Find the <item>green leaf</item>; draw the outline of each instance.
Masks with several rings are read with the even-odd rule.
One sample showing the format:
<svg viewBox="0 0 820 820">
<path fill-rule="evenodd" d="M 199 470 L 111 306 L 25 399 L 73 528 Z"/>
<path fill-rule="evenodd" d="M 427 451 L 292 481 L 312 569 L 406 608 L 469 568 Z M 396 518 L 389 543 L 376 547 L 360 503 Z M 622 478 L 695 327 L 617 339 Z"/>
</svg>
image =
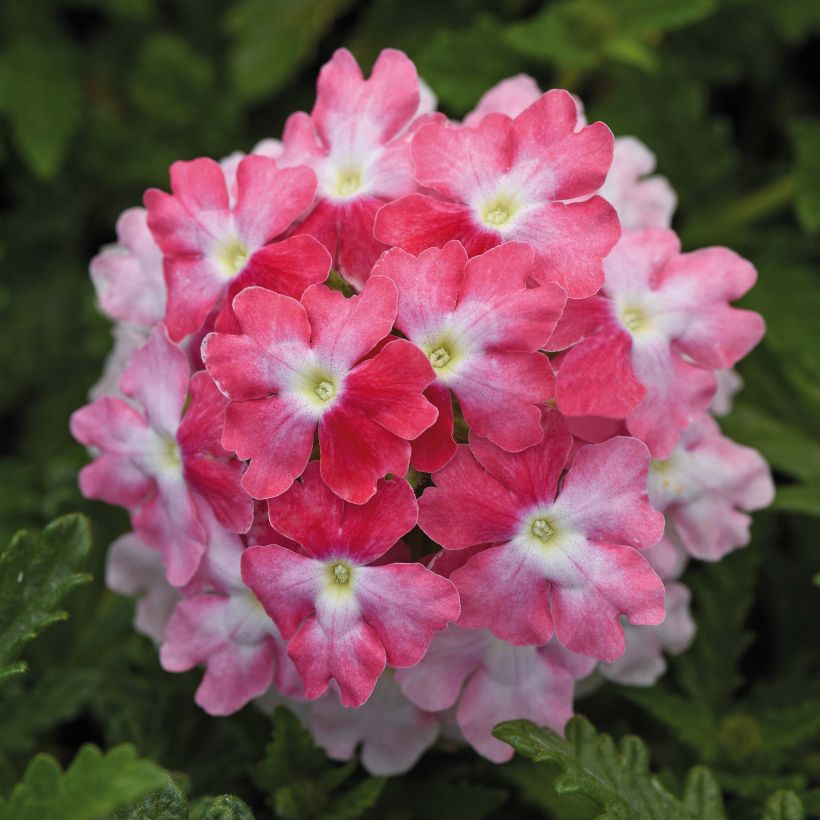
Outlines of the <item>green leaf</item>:
<svg viewBox="0 0 820 820">
<path fill-rule="evenodd" d="M 69 515 L 55 521 L 38 534 L 19 532 L 0 554 L 0 681 L 26 670 L 25 663 L 17 660 L 25 644 L 44 628 L 67 617 L 66 613 L 57 607 L 69 590 L 90 580 L 90 576 L 77 572 L 90 551 L 91 539 L 89 524 L 82 515 Z"/>
<path fill-rule="evenodd" d="M 416 59 L 420 74 L 429 82 L 441 101 L 458 114 L 468 110 L 488 88 L 516 71 L 519 67 L 518 58 L 502 38 L 503 27 L 499 21 L 488 15 L 479 15 L 468 26 L 458 29 L 442 29 L 434 33 L 418 53 Z"/>
<path fill-rule="evenodd" d="M 254 815 L 245 802 L 233 795 L 222 795 L 215 797 L 209 797 L 197 802 L 191 813 L 191 820 L 254 820 Z"/>
<path fill-rule="evenodd" d="M 167 774 L 152 762 L 138 758 L 133 747 L 126 745 L 117 747 L 105 754 L 92 745 L 83 746 L 68 769 L 64 773 L 55 759 L 49 755 L 39 754 L 30 763 L 21 782 L 15 786 L 8 800 L 0 800 L 0 820 L 89 820 L 114 811 L 131 802 L 162 787 L 167 781 Z"/>
<path fill-rule="evenodd" d="M 673 0 L 566 0 L 548 4 L 534 18 L 510 27 L 506 36 L 507 42 L 526 56 L 547 60 L 562 69 L 589 70 L 608 59 L 650 70 L 657 65 L 653 46 L 661 33 L 679 28 L 708 16 L 716 6 L 715 0 L 692 0 L 686 3 Z"/>
<path fill-rule="evenodd" d="M 246 101 L 258 100 L 278 90 L 294 73 L 303 62 L 312 57 L 317 43 L 338 15 L 351 5 L 354 0 L 302 0 L 298 4 L 288 0 L 242 0 L 232 5 L 225 18 L 225 27 L 231 40 L 228 57 L 231 79 L 236 93 Z"/>
<path fill-rule="evenodd" d="M 633 736 L 626 736 L 617 748 L 609 735 L 599 734 L 585 718 L 576 715 L 566 726 L 566 740 L 550 729 L 538 727 L 528 721 L 510 721 L 498 725 L 492 733 L 522 754 L 538 762 L 550 762 L 562 772 L 554 781 L 557 793 L 583 795 L 598 805 L 604 812 L 601 816 L 611 820 L 672 820 L 676 818 L 698 818 L 702 820 L 722 820 L 724 816 L 721 798 L 711 777 L 702 768 L 690 773 L 683 803 L 669 793 L 649 770 L 647 749 L 641 740 Z"/>
<path fill-rule="evenodd" d="M 762 820 L 804 820 L 805 814 L 803 806 L 800 800 L 794 792 L 788 791 L 781 791 L 772 795 L 766 802 L 762 818 Z"/>
<path fill-rule="evenodd" d="M 813 232 L 820 230 L 820 119 L 806 119 L 793 122 L 790 129 L 795 157 L 795 169 L 797 189 L 796 200 L 797 213 L 802 225 L 806 231 Z"/>
<path fill-rule="evenodd" d="M 188 798 L 176 782 L 169 777 L 165 785 L 160 789 L 135 802 L 118 810 L 111 815 L 111 820 L 189 820 Z"/>
<path fill-rule="evenodd" d="M 76 64 L 76 56 L 66 41 L 38 41 L 21 39 L 12 41 L 0 55 L 0 110 L 11 122 L 16 148 L 32 171 L 39 177 L 52 178 L 60 168 L 70 140 L 81 120 L 83 109 L 83 101 Z"/>
</svg>

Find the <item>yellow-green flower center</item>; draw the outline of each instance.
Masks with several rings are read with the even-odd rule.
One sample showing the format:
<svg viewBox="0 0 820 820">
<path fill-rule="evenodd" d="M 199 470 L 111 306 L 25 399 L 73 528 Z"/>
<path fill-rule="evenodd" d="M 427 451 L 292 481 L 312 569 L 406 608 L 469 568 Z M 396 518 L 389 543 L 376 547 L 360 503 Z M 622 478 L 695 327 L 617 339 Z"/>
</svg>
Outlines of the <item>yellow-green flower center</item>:
<svg viewBox="0 0 820 820">
<path fill-rule="evenodd" d="M 330 573 L 332 582 L 338 585 L 343 586 L 349 584 L 351 577 L 351 570 L 344 562 L 338 562 L 330 566 Z"/>
<path fill-rule="evenodd" d="M 336 389 L 333 383 L 322 378 L 314 388 L 316 394 L 321 401 L 326 402 L 333 398 L 336 394 Z"/>
<path fill-rule="evenodd" d="M 361 170 L 353 168 L 341 170 L 337 176 L 335 188 L 337 195 L 343 197 L 348 197 L 356 193 L 362 187 L 363 177 Z"/>
<path fill-rule="evenodd" d="M 429 359 L 433 367 L 439 369 L 444 367 L 452 360 L 452 355 L 448 349 L 442 345 L 429 352 Z"/>
<path fill-rule="evenodd" d="M 539 518 L 534 520 L 531 526 L 532 535 L 544 542 L 548 541 L 554 533 L 554 530 L 550 523 L 545 518 Z"/>
<path fill-rule="evenodd" d="M 221 262 L 228 276 L 235 276 L 244 268 L 249 256 L 248 250 L 238 238 L 233 238 L 223 244 L 218 255 Z"/>
</svg>

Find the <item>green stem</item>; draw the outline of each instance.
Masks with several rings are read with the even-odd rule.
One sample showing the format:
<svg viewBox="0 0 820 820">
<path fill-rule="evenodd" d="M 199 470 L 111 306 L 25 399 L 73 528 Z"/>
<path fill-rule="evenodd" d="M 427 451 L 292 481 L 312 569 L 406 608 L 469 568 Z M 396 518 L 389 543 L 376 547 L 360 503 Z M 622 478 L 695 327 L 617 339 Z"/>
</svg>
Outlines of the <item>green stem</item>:
<svg viewBox="0 0 820 820">
<path fill-rule="evenodd" d="M 721 243 L 786 207 L 793 199 L 795 191 L 795 179 L 790 173 L 745 196 L 732 207 L 722 209 L 719 213 L 712 213 L 693 220 L 682 232 L 685 245 L 689 247 L 696 247 L 716 241 Z"/>
</svg>

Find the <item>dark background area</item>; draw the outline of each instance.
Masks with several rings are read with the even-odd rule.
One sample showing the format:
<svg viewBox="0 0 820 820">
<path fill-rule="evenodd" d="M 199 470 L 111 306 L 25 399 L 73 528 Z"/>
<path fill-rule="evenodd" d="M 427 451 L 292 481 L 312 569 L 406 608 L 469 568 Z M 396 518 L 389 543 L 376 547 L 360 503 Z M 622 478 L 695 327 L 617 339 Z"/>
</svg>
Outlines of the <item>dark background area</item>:
<svg viewBox="0 0 820 820">
<path fill-rule="evenodd" d="M 649 691 L 606 686 L 576 706 L 603 731 L 640 734 L 665 782 L 674 790 L 691 764 L 706 763 L 719 779 L 731 817 L 758 817 L 764 798 L 780 788 L 800 794 L 809 816 L 820 816 L 820 606 L 820 271 L 820 3 L 812 0 L 570 0 L 559 2 L 448 0 L 1 0 L 0 11 L 0 541 L 71 510 L 87 512 L 94 524 L 93 582 L 72 595 L 70 620 L 49 630 L 26 652 L 31 671 L 0 689 L 0 794 L 16 782 L 32 752 L 46 749 L 65 764 L 85 740 L 107 747 L 125 741 L 174 772 L 194 794 L 235 791 L 261 813 L 272 784 L 253 772 L 271 732 L 268 720 L 250 708 L 230 719 L 210 719 L 192 704 L 198 673 L 170 676 L 159 669 L 154 648 L 130 630 L 131 603 L 105 592 L 101 577 L 106 546 L 128 526 L 125 514 L 80 498 L 75 476 L 87 455 L 68 435 L 67 418 L 84 400 L 111 345 L 110 326 L 96 310 L 86 264 L 99 247 L 114 240 L 115 218 L 150 186 L 165 187 L 171 161 L 248 150 L 261 138 L 278 136 L 288 113 L 312 106 L 317 69 L 343 44 L 368 68 L 384 46 L 404 49 L 449 116 L 462 117 L 490 85 L 520 71 L 531 73 L 544 88 L 565 87 L 583 97 L 590 120 L 604 119 L 618 135 L 636 135 L 652 149 L 680 199 L 675 225 L 686 249 L 724 243 L 754 261 L 760 282 L 744 303 L 767 317 L 769 335 L 740 368 L 747 386 L 722 426 L 729 435 L 764 452 L 779 479 L 774 508 L 756 516 L 752 545 L 719 563 L 687 571 L 699 633 L 693 648 L 672 663 L 672 672 Z M 430 752 L 411 775 L 389 781 L 368 817 L 589 817 L 589 805 L 554 796 L 551 770 L 522 762 L 496 768 L 470 752 L 444 749 Z M 320 793 L 329 768 L 315 760 L 297 774 Z"/>
</svg>

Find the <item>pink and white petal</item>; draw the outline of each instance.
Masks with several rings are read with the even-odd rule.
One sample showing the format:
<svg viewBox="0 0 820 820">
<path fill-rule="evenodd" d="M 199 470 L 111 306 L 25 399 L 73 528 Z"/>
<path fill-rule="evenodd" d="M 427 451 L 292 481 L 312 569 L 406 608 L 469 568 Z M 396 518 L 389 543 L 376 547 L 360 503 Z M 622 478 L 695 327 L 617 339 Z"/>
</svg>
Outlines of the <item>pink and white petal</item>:
<svg viewBox="0 0 820 820">
<path fill-rule="evenodd" d="M 288 489 L 307 464 L 311 454 L 317 419 L 301 402 L 290 396 L 273 396 L 268 398 L 248 401 L 233 401 L 227 408 L 222 442 L 224 447 L 236 453 L 242 461 L 251 459 L 241 481 L 243 489 L 253 498 L 260 499 L 275 497 Z"/>
<path fill-rule="evenodd" d="M 348 374 L 340 401 L 350 413 L 359 413 L 401 438 L 412 440 L 431 426 L 438 416 L 438 411 L 422 394 L 435 379 L 434 371 L 428 359 L 420 349 L 407 340 L 395 339 L 383 346 L 376 355 L 363 361 Z M 383 277 L 374 277 L 367 281 L 372 282 Z"/>
<path fill-rule="evenodd" d="M 460 700 L 457 712 L 458 723 L 468 742 L 482 755 L 497 763 L 511 759 L 513 752 L 509 745 L 492 737 L 492 730 L 501 720 L 528 719 L 539 725 L 546 725 L 558 732 L 563 732 L 564 726 L 573 713 L 572 706 L 574 683 L 574 677 L 559 664 L 551 663 L 534 648 L 499 647 L 505 663 L 502 670 L 496 662 L 491 668 L 479 670 L 469 681 Z"/>
<path fill-rule="evenodd" d="M 386 49 L 382 51 L 374 66 L 369 79 L 365 80 L 354 56 L 346 49 L 337 49 L 331 60 L 322 67 L 317 84 L 317 98 L 311 115 L 318 131 L 326 143 L 338 150 L 374 148 L 387 142 L 397 135 L 414 115 L 419 105 L 418 79 L 415 67 L 406 55 L 394 49 Z"/>
<path fill-rule="evenodd" d="M 83 445 L 96 448 L 104 452 L 126 456 L 142 454 L 151 446 L 155 438 L 152 430 L 141 413 L 121 398 L 115 397 L 104 397 L 73 412 L 70 419 L 70 428 L 72 436 Z"/>
<path fill-rule="evenodd" d="M 150 332 L 150 328 L 121 322 L 112 327 L 113 347 L 105 359 L 101 376 L 88 392 L 89 399 L 93 401 L 106 396 L 115 396 L 119 394 L 119 382 L 134 351 L 145 343 Z"/>
<path fill-rule="evenodd" d="M 435 406 L 439 414 L 434 424 L 411 442 L 411 464 L 416 471 L 432 473 L 443 468 L 452 458 L 456 451 L 456 443 L 453 437 L 454 417 L 450 392 L 446 387 L 436 382 L 426 388 L 424 395 L 430 403 Z"/>
<path fill-rule="evenodd" d="M 184 586 L 193 578 L 206 551 L 207 534 L 199 518 L 195 502 L 184 480 L 179 476 L 158 482 L 156 494 L 132 513 L 132 523 L 138 535 L 151 545 L 161 549 L 169 583 L 177 587 Z"/>
<path fill-rule="evenodd" d="M 304 308 L 296 300 L 260 287 L 248 287 L 233 299 L 233 308 L 243 335 L 223 334 L 209 334 L 202 343 L 202 355 L 206 368 L 222 392 L 230 398 L 238 400 L 261 398 L 288 383 L 309 355 L 310 325 Z"/>
<path fill-rule="evenodd" d="M 459 445 L 451 461 L 432 476 L 436 486 L 426 488 L 419 501 L 419 525 L 426 534 L 446 549 L 463 549 L 471 546 L 505 540 L 513 536 L 519 528 L 521 501 L 515 493 L 481 466 L 467 445 Z"/>
<path fill-rule="evenodd" d="M 637 181 L 620 200 L 608 197 L 604 186 L 599 193 L 610 201 L 615 206 L 624 229 L 635 230 L 669 228 L 677 205 L 677 196 L 668 179 L 662 176 L 654 176 L 647 179 Z"/>
<path fill-rule="evenodd" d="M 399 248 L 394 248 L 385 253 L 374 266 L 372 276 L 388 276 L 398 288 L 398 309 L 395 326 L 411 340 L 420 343 L 427 335 L 440 329 L 447 316 L 455 311 L 467 256 L 461 243 L 451 241 L 441 249 L 429 248 L 416 257 Z"/>
<path fill-rule="evenodd" d="M 547 555 L 549 575 L 553 582 L 550 597 L 550 607 L 558 640 L 570 650 L 611 662 L 623 654 L 625 643 L 620 617 L 624 613 L 632 624 L 659 624 L 664 618 L 664 585 L 641 554 L 632 548 L 609 544 L 588 542 L 581 537 L 572 536 Z"/>
<path fill-rule="evenodd" d="M 131 457 L 110 453 L 103 453 L 91 463 L 83 467 L 79 473 L 79 486 L 84 497 L 99 500 L 129 508 L 141 503 L 154 487 L 154 481 L 135 465 Z"/>
<path fill-rule="evenodd" d="M 543 409 L 540 423 L 544 436 L 540 443 L 521 452 L 510 453 L 485 438 L 470 434 L 470 448 L 476 460 L 504 486 L 514 493 L 521 508 L 552 502 L 555 497 L 559 478 L 566 465 L 572 444 L 572 438 L 561 414 L 551 409 Z"/>
<path fill-rule="evenodd" d="M 221 595 L 199 595 L 178 601 L 166 626 L 164 639 L 160 652 L 160 663 L 165 671 L 174 672 L 183 672 L 203 663 L 226 642 L 226 636 L 224 625 L 224 615 L 230 599 Z"/>
<path fill-rule="evenodd" d="M 687 552 L 699 560 L 718 561 L 730 552 L 748 544 L 750 537 L 751 516 L 734 508 L 731 503 L 719 494 L 707 492 L 689 503 L 671 508 L 669 513 L 674 523 L 676 532 Z"/>
<path fill-rule="evenodd" d="M 540 283 L 555 282 L 563 288 L 569 298 L 577 299 L 594 295 L 604 283 L 603 261 L 620 238 L 620 226 L 615 210 L 602 197 L 594 196 L 585 201 L 567 204 L 552 202 L 525 212 L 517 218 L 508 238 L 530 244 L 537 253 L 533 276 Z"/>
<path fill-rule="evenodd" d="M 253 646 L 227 642 L 210 655 L 206 662 L 206 671 L 202 681 L 195 694 L 195 702 L 210 715 L 223 716 L 236 712 L 253 699 L 263 694 L 271 685 L 274 668 L 273 640 L 267 639 Z"/>
<path fill-rule="evenodd" d="M 419 254 L 426 249 L 435 247 L 440 248 L 452 240 L 460 240 L 470 255 L 480 253 L 501 243 L 500 236 L 481 229 L 474 221 L 472 211 L 468 206 L 458 202 L 447 202 L 422 194 L 411 193 L 383 206 L 377 213 L 374 225 L 374 235 L 377 240 L 388 245 L 399 247 L 413 254 Z"/>
<path fill-rule="evenodd" d="M 373 266 L 388 246 L 374 238 L 373 231 L 376 215 L 383 205 L 382 201 L 370 196 L 360 196 L 348 202 L 337 206 L 337 217 L 339 225 L 337 263 L 340 272 L 359 292 L 363 289 Z"/>
<path fill-rule="evenodd" d="M 569 416 L 594 416 L 616 419 L 624 418 L 640 404 L 647 392 L 646 387 L 637 379 L 633 369 L 631 353 L 633 346 L 632 338 L 625 331 L 613 329 L 600 335 L 585 339 L 561 355 L 557 363 L 557 369 L 555 390 L 557 405 L 561 412 Z"/>
<path fill-rule="evenodd" d="M 461 598 L 462 609 L 459 625 L 473 629 L 484 628 L 490 629 L 496 637 L 519 646 L 546 643 L 553 634 L 553 621 L 548 608 L 549 580 L 544 574 L 539 557 L 533 548 L 515 541 L 481 551 L 452 574 L 451 579 L 456 586 Z"/>
<path fill-rule="evenodd" d="M 146 343 L 134 353 L 120 383 L 122 392 L 138 401 L 145 411 L 151 426 L 161 434 L 171 437 L 176 435 L 187 396 L 190 373 L 187 357 L 182 349 L 170 341 L 163 325 L 157 325 Z"/>
<path fill-rule="evenodd" d="M 541 406 L 553 397 L 554 379 L 549 360 L 543 353 L 506 352 L 487 352 L 464 363 L 451 386 L 459 401 L 465 420 L 476 435 L 484 437 L 508 451 L 519 452 L 540 442 L 543 438 L 541 423 Z"/>
<path fill-rule="evenodd" d="M 593 193 L 603 184 L 612 163 L 614 138 L 608 127 L 602 123 L 595 123 L 576 131 L 578 114 L 575 99 L 565 90 L 554 89 L 542 95 L 515 118 L 512 127 L 516 163 L 534 169 L 527 178 L 527 186 L 531 196 L 541 201 L 574 198 Z"/>
<path fill-rule="evenodd" d="M 649 453 L 645 445 L 635 438 L 619 436 L 602 443 L 587 445 L 579 449 L 553 507 L 556 514 L 567 522 L 570 527 L 592 541 L 601 541 L 627 545 L 639 548 L 653 545 L 660 540 L 664 529 L 664 516 L 650 505 L 648 494 Z"/>
<path fill-rule="evenodd" d="M 659 338 L 633 347 L 632 362 L 633 370 L 639 382 L 647 388 L 647 392 L 640 404 L 627 415 L 627 426 L 631 434 L 645 442 L 654 458 L 667 458 L 677 443 L 681 431 L 685 429 L 708 408 L 716 389 L 716 383 L 713 371 L 690 364 L 670 350 L 665 340 Z"/>
<path fill-rule="evenodd" d="M 357 610 L 344 604 L 338 605 L 329 604 L 325 611 L 304 621 L 288 644 L 288 652 L 305 684 L 305 697 L 311 701 L 324 694 L 331 679 L 335 679 L 339 687 L 343 706 L 356 709 L 367 701 L 385 667 L 385 651 L 373 629 L 361 619 Z"/>
<path fill-rule="evenodd" d="M 334 492 L 345 500 L 354 504 L 363 504 L 377 492 L 377 481 L 389 473 L 404 477 L 409 466 L 411 448 L 406 440 L 394 434 L 366 416 L 357 408 L 340 401 L 324 414 L 319 424 L 320 461 L 322 478 Z"/>
<path fill-rule="evenodd" d="M 355 592 L 364 620 L 374 629 L 385 650 L 387 663 L 394 667 L 403 668 L 416 664 L 424 655 L 435 633 L 445 628 L 447 624 L 457 619 L 460 612 L 459 596 L 453 583 L 416 563 L 360 568 L 356 569 Z"/>
<path fill-rule="evenodd" d="M 316 176 L 312 169 L 305 166 L 279 169 L 275 160 L 257 155 L 250 155 L 242 158 L 237 170 L 237 195 L 234 214 L 239 235 L 247 248 L 255 250 L 266 244 L 285 231 L 312 203 L 317 186 Z"/>
<path fill-rule="evenodd" d="M 409 770 L 425 749 L 434 742 L 439 733 L 439 722 L 434 716 L 419 709 L 406 698 L 396 684 L 395 676 L 388 671 L 379 680 L 370 699 L 359 709 L 347 709 L 342 706 L 336 691 L 332 691 L 312 705 L 309 714 L 309 725 L 316 741 L 333 759 L 348 760 L 354 755 L 356 747 L 361 743 L 362 766 L 372 775 L 394 775 Z"/>
<path fill-rule="evenodd" d="M 662 270 L 673 259 L 680 254 L 680 241 L 673 230 L 645 230 L 643 231 L 627 231 L 607 258 L 604 266 L 606 282 L 604 292 L 611 297 L 621 293 L 645 293 L 654 287 Z"/>
<path fill-rule="evenodd" d="M 513 158 L 510 118 L 500 114 L 486 116 L 476 127 L 458 127 L 447 124 L 431 123 L 419 129 L 412 141 L 412 153 L 418 182 L 425 187 L 434 189 L 446 197 L 460 202 L 469 203 L 477 199 L 489 199 L 495 194 L 498 181 L 509 168 Z"/>
<path fill-rule="evenodd" d="M 327 148 L 323 143 L 310 116 L 303 111 L 292 113 L 287 119 L 283 131 L 282 145 L 283 149 L 280 157 L 274 157 L 280 166 L 306 165 L 315 168 L 327 155 Z"/>
<path fill-rule="evenodd" d="M 439 712 L 454 706 L 468 677 L 481 666 L 489 636 L 488 631 L 464 629 L 453 623 L 435 635 L 426 653 L 420 662 L 412 667 L 397 670 L 396 679 L 404 694 L 419 707 L 431 712 Z"/>
<path fill-rule="evenodd" d="M 299 627 L 315 610 L 317 596 L 321 589 L 325 567 L 321 563 L 278 545 L 251 546 L 242 552 L 241 563 L 242 579 L 262 604 L 266 612 L 275 623 L 284 639 L 291 639 Z"/>
<path fill-rule="evenodd" d="M 346 374 L 356 362 L 372 350 L 377 343 L 390 333 L 396 315 L 398 300 L 396 286 L 388 278 L 379 276 L 369 278 L 363 290 L 358 296 L 346 298 L 339 292 L 322 285 L 312 286 L 305 291 L 301 303 L 307 314 L 311 327 L 311 346 L 324 366 L 341 375 Z"/>
<path fill-rule="evenodd" d="M 487 114 L 496 113 L 501 113 L 514 118 L 541 97 L 542 93 L 535 79 L 525 74 L 519 74 L 500 82 L 487 91 L 479 100 L 476 106 L 464 119 L 464 125 L 473 126 L 480 122 Z"/>
</svg>

